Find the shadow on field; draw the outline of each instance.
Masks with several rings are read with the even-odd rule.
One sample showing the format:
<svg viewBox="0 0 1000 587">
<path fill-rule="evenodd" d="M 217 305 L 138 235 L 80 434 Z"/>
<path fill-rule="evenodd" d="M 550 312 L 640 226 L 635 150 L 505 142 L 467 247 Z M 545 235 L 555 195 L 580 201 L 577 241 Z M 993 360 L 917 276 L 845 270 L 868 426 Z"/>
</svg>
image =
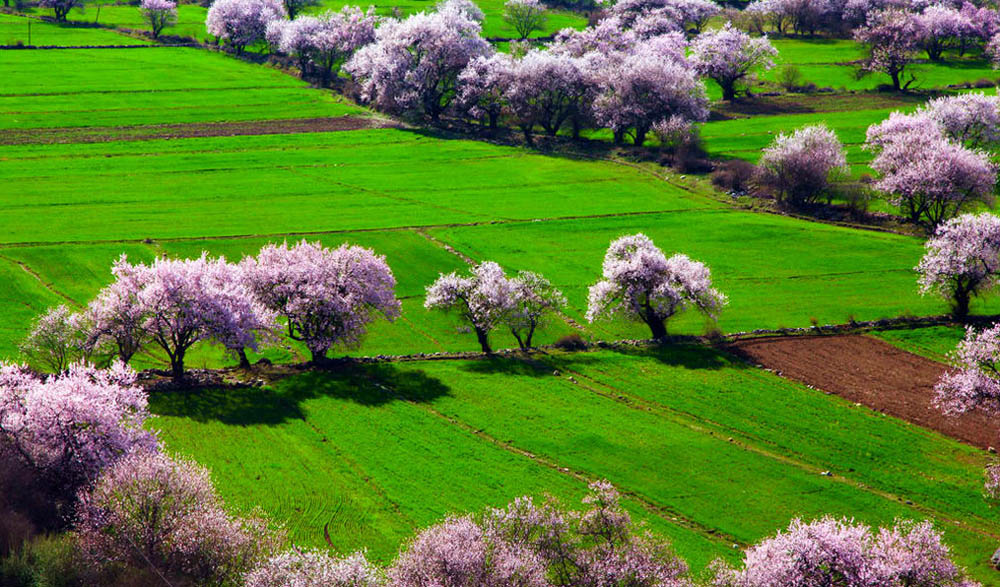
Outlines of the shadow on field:
<svg viewBox="0 0 1000 587">
<path fill-rule="evenodd" d="M 745 363 L 733 360 L 729 355 L 711 347 L 692 344 L 667 344 L 659 346 L 639 347 L 617 347 L 611 350 L 617 354 L 628 356 L 651 358 L 666 366 L 695 370 L 717 370 L 725 368 L 746 368 Z"/>
<path fill-rule="evenodd" d="M 428 402 L 450 393 L 450 389 L 439 380 L 419 370 L 400 371 L 392 364 L 352 365 L 339 367 L 335 370 L 313 371 L 288 377 L 266 387 L 220 388 L 205 388 L 184 392 L 155 393 L 150 396 L 150 409 L 156 415 L 188 418 L 201 422 L 213 420 L 232 425 L 276 425 L 287 421 L 306 418 L 300 404 L 308 400 L 325 397 L 376 407 L 395 401 Z"/>
</svg>

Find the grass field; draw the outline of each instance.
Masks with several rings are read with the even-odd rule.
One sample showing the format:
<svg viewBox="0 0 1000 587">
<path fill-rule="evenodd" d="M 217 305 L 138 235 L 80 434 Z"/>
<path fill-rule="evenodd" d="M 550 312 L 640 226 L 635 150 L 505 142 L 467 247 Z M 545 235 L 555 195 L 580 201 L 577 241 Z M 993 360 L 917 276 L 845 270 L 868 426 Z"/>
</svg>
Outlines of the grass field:
<svg viewBox="0 0 1000 587">
<path fill-rule="evenodd" d="M 278 383 L 271 391 L 225 392 L 203 396 L 155 396 L 152 405 L 168 445 L 211 466 L 225 496 L 242 507 L 259 504 L 288 522 L 294 536 L 307 544 L 322 545 L 325 525 L 335 547 L 345 552 L 367 543 L 376 557 L 385 558 L 412 527 L 428 524 L 452 510 L 471 510 L 502 504 L 514 496 L 549 491 L 568 500 L 577 497 L 583 484 L 576 478 L 608 478 L 634 499 L 630 505 L 672 538 L 676 549 L 699 569 L 714 556 L 732 556 L 731 542 L 749 543 L 795 517 L 834 512 L 885 524 L 897 517 L 936 518 L 962 562 L 982 574 L 980 551 L 991 542 L 979 532 L 994 533 L 997 514 L 978 497 L 977 482 L 983 456 L 976 450 L 750 368 L 713 351 L 695 347 L 676 347 L 657 352 L 605 352 L 543 357 L 533 364 L 512 360 L 385 365 L 328 376 L 301 376 Z"/>
<path fill-rule="evenodd" d="M 112 31 L 100 29 L 84 28 L 53 23 L 11 14 L 0 13 L 0 45 L 67 46 L 120 45 L 146 45 L 148 41 L 134 38 Z"/>
<path fill-rule="evenodd" d="M 14 129 L 140 125 L 295 118 L 357 114 L 365 111 L 329 93 L 309 90 L 307 84 L 278 71 L 243 63 L 220 54 L 189 48 L 159 48 L 155 49 L 115 49 L 59 50 L 57 59 L 46 51 L 8 51 L 0 62 L 0 76 L 6 81 L 0 92 L 0 129 Z"/>
<path fill-rule="evenodd" d="M 168 124 L 195 130 L 201 123 L 367 115 L 372 113 L 274 70 L 195 48 L 0 52 L 0 130 L 27 139 L 0 147 L 0 357 L 13 358 L 32 317 L 55 303 L 81 306 L 110 279 L 109 264 L 122 253 L 145 262 L 157 255 L 193 257 L 205 251 L 235 260 L 269 242 L 310 238 L 334 246 L 348 240 L 384 253 L 397 278 L 404 316 L 394 324 L 378 323 L 354 355 L 476 350 L 474 336 L 457 332 L 453 318 L 422 309 L 424 287 L 440 273 L 465 268 L 464 257 L 542 272 L 567 293 L 567 317 L 583 323 L 587 286 L 596 280 L 608 241 L 642 230 L 667 252 L 684 252 L 712 267 L 714 284 L 731 300 L 716 326 L 726 332 L 944 313 L 945 301 L 918 296 L 913 268 L 923 252 L 920 239 L 737 210 L 703 178 L 606 160 L 579 158 L 404 128 L 266 135 L 117 140 L 129 127 Z M 167 448 L 206 464 L 227 501 L 241 511 L 260 505 L 304 545 L 348 551 L 367 546 L 372 557 L 385 562 L 413 531 L 448 514 L 502 505 L 517 495 L 549 493 L 576 503 L 589 480 L 607 478 L 623 490 L 629 510 L 667 537 L 696 570 L 786 525 L 791 518 L 834 513 L 884 525 L 896 518 L 933 518 L 960 562 L 989 585 L 988 559 L 1000 537 L 999 515 L 981 499 L 984 452 L 752 367 L 711 348 L 681 345 L 652 350 L 536 354 L 531 360 L 425 361 L 344 367 L 332 372 L 302 374 L 259 388 L 153 394 L 151 405 Z M 784 100 L 770 113 L 740 114 L 736 106 L 701 131 L 713 156 L 753 159 L 776 133 L 823 119 L 846 141 L 856 174 L 867 162 L 858 146 L 868 125 L 925 98 L 846 93 Z M 830 86 L 847 73 L 853 42 L 778 41 L 784 58 Z M 893 344 L 938 359 L 962 336 L 957 328 L 876 333 Z M 634 324 L 584 325 L 588 339 L 645 338 L 649 333 Z M 189 368 L 232 364 L 220 349 L 205 346 L 189 355 Z M 712 325 L 691 314 L 670 323 L 671 333 L 702 333 Z M 264 353 L 275 361 L 300 361 L 303 349 L 287 343 Z M 981 74 L 976 67 L 941 69 L 941 86 Z M 107 134 L 104 142 L 76 143 L 65 127 Z M 575 329 L 559 319 L 538 341 L 546 344 Z M 126 6 L 104 6 L 100 16 L 126 27 Z M 136 358 L 139 368 L 164 364 L 155 350 Z M 975 302 L 974 313 L 997 314 L 1000 302 Z M 46 131 L 69 142 L 30 140 L 32 130 Z M 498 331 L 493 345 L 510 348 L 514 340 Z M 499 4 L 483 6 L 493 27 Z M 429 7 L 429 2 L 400 7 L 406 12 Z"/>
</svg>

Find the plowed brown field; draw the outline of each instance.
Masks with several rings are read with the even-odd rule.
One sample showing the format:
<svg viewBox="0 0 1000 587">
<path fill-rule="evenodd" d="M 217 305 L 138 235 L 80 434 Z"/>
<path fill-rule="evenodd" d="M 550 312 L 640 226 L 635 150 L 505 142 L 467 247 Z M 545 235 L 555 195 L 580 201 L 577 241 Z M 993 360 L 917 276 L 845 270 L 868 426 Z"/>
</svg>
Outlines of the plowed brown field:
<svg viewBox="0 0 1000 587">
<path fill-rule="evenodd" d="M 805 336 L 755 339 L 733 343 L 731 350 L 753 362 L 774 370 L 782 375 L 908 421 L 932 429 L 982 448 L 1000 447 L 1000 424 L 979 411 L 956 417 L 945 416 L 932 405 L 933 387 L 947 367 L 937 362 L 909 353 L 880 340 L 860 335 L 838 336 Z"/>
</svg>

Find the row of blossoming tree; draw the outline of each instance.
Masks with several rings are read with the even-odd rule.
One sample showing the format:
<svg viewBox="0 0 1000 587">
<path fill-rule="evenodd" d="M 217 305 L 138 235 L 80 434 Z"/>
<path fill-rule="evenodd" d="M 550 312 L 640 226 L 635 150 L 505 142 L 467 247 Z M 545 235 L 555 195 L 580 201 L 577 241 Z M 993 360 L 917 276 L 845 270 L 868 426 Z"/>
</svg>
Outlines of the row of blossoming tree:
<svg viewBox="0 0 1000 587">
<path fill-rule="evenodd" d="M 700 28 L 719 8 L 707 0 L 670 0 L 653 4 L 624 0 L 607 7 L 608 18 L 582 31 L 566 29 L 545 49 L 517 45 L 513 54 L 498 53 L 481 35 L 482 12 L 469 0 L 447 0 L 429 12 L 420 12 L 404 19 L 378 19 L 371 8 L 366 13 L 355 7 L 287 20 L 283 5 L 276 0 L 215 0 L 206 20 L 208 31 L 238 52 L 255 43 L 266 41 L 273 50 L 296 58 L 302 71 L 315 70 L 328 82 L 343 69 L 358 83 L 360 99 L 388 113 L 437 119 L 446 114 L 481 121 L 493 128 L 503 119 L 523 131 L 528 141 L 537 128 L 553 136 L 568 125 L 575 136 L 585 127 L 611 129 L 618 142 L 629 134 L 638 145 L 655 129 L 667 138 L 708 116 L 707 97 L 700 76 L 718 80 L 728 100 L 755 71 L 772 66 L 776 52 L 766 38 L 755 39 L 732 27 L 702 33 L 688 43 L 684 27 Z M 509 13 L 523 7 L 508 6 Z"/>
<path fill-rule="evenodd" d="M 610 483 L 592 483 L 584 511 L 568 509 L 551 498 L 540 503 L 527 496 L 479 515 L 453 516 L 420 532 L 386 569 L 370 563 L 361 552 L 342 558 L 289 546 L 285 532 L 259 515 L 233 516 L 212 486 L 209 471 L 193 462 L 169 456 L 146 424 L 148 400 L 133 371 L 118 361 L 107 371 L 76 363 L 67 372 L 43 378 L 18 365 L 0 367 L 0 459 L 9 473 L 15 464 L 31 472 L 30 483 L 5 490 L 32 491 L 58 505 L 73 542 L 72 575 L 84 584 L 160 584 L 243 585 L 250 587 L 560 587 L 613 585 L 682 587 L 697 584 L 666 542 L 633 522 Z M 894 527 L 875 530 L 855 521 L 826 518 L 808 524 L 794 520 L 788 530 L 749 549 L 740 569 L 716 562 L 709 584 L 718 587 L 799 587 L 803 585 L 906 586 L 974 586 L 950 560 L 949 551 L 929 522 L 898 522 Z"/>
<path fill-rule="evenodd" d="M 22 345 L 22 353 L 56 372 L 62 371 L 75 361 L 107 357 L 127 364 L 143 349 L 157 349 L 168 358 L 173 376 L 178 382 L 183 378 L 187 353 L 198 342 L 214 343 L 240 359 L 241 367 L 250 367 L 247 352 L 278 341 L 281 333 L 307 347 L 313 364 L 325 361 L 332 347 L 355 348 L 361 344 L 370 323 L 379 316 L 391 321 L 399 316 L 401 305 L 395 294 L 395 277 L 383 258 L 367 248 L 345 245 L 332 249 L 304 241 L 292 246 L 270 244 L 236 264 L 206 256 L 186 260 L 158 258 L 149 264 L 132 264 L 124 255 L 111 267 L 114 281 L 102 289 L 86 308 L 75 313 L 63 304 L 40 316 Z M 611 244 L 603 263 L 603 278 L 590 289 L 587 320 L 618 316 L 645 323 L 656 340 L 666 335 L 666 321 L 680 311 L 694 307 L 714 319 L 727 299 L 712 287 L 709 268 L 680 254 L 668 258 L 649 238 L 640 234 L 619 238 Z M 443 274 L 426 290 L 425 308 L 452 311 L 475 333 L 483 352 L 492 353 L 489 334 L 500 326 L 508 329 L 522 350 L 531 349 L 536 332 L 567 304 L 562 292 L 543 276 L 525 270 L 510 278 L 495 262 L 484 262 L 472 268 L 469 275 Z"/>
<path fill-rule="evenodd" d="M 1000 146 L 1000 98 L 980 93 L 969 93 L 955 96 L 934 98 L 911 113 L 893 112 L 888 119 L 869 127 L 863 148 L 875 155 L 870 165 L 877 175 L 871 187 L 886 198 L 910 222 L 924 227 L 929 232 L 964 211 L 993 202 L 996 187 L 997 171 L 990 152 Z M 762 154 L 756 172 L 757 185 L 770 189 L 780 201 L 793 207 L 832 197 L 833 183 L 849 174 L 844 147 L 831 130 L 820 124 L 801 128 L 789 134 L 780 134 Z"/>
</svg>

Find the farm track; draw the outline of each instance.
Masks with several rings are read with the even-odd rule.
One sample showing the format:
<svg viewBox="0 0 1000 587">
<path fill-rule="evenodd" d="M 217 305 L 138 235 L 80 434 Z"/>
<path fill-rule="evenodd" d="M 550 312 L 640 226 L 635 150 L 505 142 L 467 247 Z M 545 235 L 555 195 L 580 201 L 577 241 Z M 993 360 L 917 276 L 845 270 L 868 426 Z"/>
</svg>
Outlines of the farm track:
<svg viewBox="0 0 1000 587">
<path fill-rule="evenodd" d="M 29 131 L 11 130 L 0 133 L 0 145 L 31 145 L 83 143 L 100 143 L 114 141 L 142 141 L 156 139 L 204 138 L 215 137 L 335 132 L 394 127 L 399 126 L 387 120 L 349 116 L 340 117 L 254 121 L 178 124 L 118 127 L 35 129 Z"/>
<path fill-rule="evenodd" d="M 921 426 L 932 429 L 980 448 L 1000 447 L 1000 427 L 995 420 L 978 411 L 955 417 L 944 416 L 933 404 L 934 386 L 947 367 L 934 361 L 907 352 L 875 338 L 859 335 L 813 336 L 765 338 L 736 342 L 728 349 L 754 363 L 778 372 L 781 376 L 801 382 Z"/>
</svg>

